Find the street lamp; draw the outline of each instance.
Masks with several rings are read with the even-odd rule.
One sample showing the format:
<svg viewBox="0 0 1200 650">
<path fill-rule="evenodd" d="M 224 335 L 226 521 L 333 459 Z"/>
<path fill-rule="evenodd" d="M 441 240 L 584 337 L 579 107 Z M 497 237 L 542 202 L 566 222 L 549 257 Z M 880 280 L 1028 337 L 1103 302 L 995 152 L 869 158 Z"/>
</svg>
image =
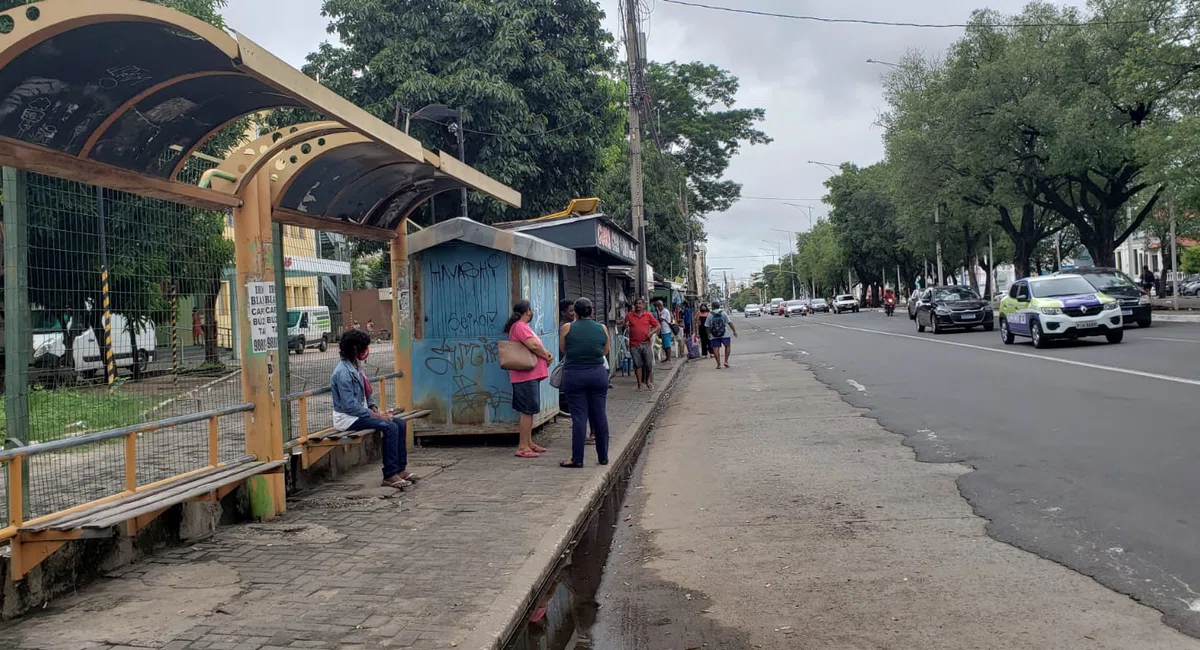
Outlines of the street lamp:
<svg viewBox="0 0 1200 650">
<path fill-rule="evenodd" d="M 807 163 L 810 164 L 821 166 L 825 168 L 833 173 L 840 173 L 841 169 L 839 165 L 817 161 L 812 160 L 808 160 Z"/>
<path fill-rule="evenodd" d="M 811 206 L 807 206 L 799 204 L 787 202 L 783 202 L 783 204 L 796 208 L 800 210 L 807 210 L 810 229 L 810 232 L 813 228 L 813 214 L 814 208 Z"/>
<path fill-rule="evenodd" d="M 866 59 L 866 63 L 870 64 L 874 64 L 887 66 L 896 69 L 900 69 L 901 66 L 898 64 L 885 61 L 878 60 L 871 58 Z"/>
<path fill-rule="evenodd" d="M 795 279 L 798 275 L 795 270 L 795 261 L 798 238 L 798 234 L 794 231 L 771 228 L 771 230 L 792 235 L 791 258 L 791 272 L 793 277 L 791 282 L 792 288 L 792 298 L 794 301 L 797 297 L 796 290 L 796 283 Z"/>
<path fill-rule="evenodd" d="M 430 104 L 412 113 L 405 113 L 404 133 L 408 134 L 412 118 L 427 120 L 444 126 L 451 135 L 456 137 L 459 159 L 465 163 L 465 139 L 461 109 L 453 109 L 443 104 Z M 461 208 L 463 217 L 468 217 L 467 190 L 464 186 L 461 190 Z M 449 124 L 444 124 L 441 120 L 450 120 Z"/>
</svg>

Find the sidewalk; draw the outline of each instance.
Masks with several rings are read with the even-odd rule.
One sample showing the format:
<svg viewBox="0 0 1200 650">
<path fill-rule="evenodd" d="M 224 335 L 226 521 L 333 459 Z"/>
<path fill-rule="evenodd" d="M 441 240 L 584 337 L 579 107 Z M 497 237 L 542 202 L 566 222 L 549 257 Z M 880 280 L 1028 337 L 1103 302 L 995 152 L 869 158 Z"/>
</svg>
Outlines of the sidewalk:
<svg viewBox="0 0 1200 650">
<path fill-rule="evenodd" d="M 535 437 L 552 451 L 536 461 L 515 459 L 512 447 L 418 448 L 410 456 L 410 470 L 426 479 L 404 494 L 379 487 L 379 469 L 375 464 L 290 501 L 288 514 L 272 522 L 225 527 L 206 542 L 163 552 L 155 558 L 111 573 L 110 579 L 53 603 L 45 612 L 17 621 L 0 634 L 0 650 L 112 650 L 135 647 L 175 650 L 231 650 L 393 648 L 426 649 L 460 647 L 492 649 L 532 596 L 531 592 L 553 567 L 609 478 L 634 459 L 632 442 L 644 433 L 659 401 L 684 364 L 675 362 L 659 369 L 656 392 L 635 393 L 633 377 L 616 377 L 609 399 L 612 465 L 598 467 L 591 447 L 584 471 L 561 469 L 557 462 L 570 456 L 569 419 L 561 418 Z"/>
</svg>

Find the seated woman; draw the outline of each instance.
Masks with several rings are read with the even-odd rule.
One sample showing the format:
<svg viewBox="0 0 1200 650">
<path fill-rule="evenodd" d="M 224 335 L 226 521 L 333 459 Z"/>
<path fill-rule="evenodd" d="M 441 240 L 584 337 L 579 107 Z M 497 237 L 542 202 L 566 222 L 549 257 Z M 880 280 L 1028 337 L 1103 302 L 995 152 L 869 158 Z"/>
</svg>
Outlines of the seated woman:
<svg viewBox="0 0 1200 650">
<path fill-rule="evenodd" d="M 406 471 L 407 456 L 405 422 L 393 419 L 389 414 L 381 411 L 373 394 L 373 389 L 362 368 L 362 363 L 369 357 L 371 340 L 368 334 L 359 330 L 350 330 L 343 335 L 339 344 L 341 359 L 331 376 L 334 427 L 340 431 L 358 431 L 372 429 L 379 431 L 382 439 L 383 471 L 383 486 L 399 489 L 410 487 L 418 478 Z"/>
</svg>

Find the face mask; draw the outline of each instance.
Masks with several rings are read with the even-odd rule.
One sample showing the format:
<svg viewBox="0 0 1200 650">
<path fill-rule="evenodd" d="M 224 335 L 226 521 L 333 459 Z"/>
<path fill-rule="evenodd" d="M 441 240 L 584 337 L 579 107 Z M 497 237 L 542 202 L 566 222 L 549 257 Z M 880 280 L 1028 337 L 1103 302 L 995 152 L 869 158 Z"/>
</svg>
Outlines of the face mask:
<svg viewBox="0 0 1200 650">
<path fill-rule="evenodd" d="M 358 359 L 361 361 L 365 361 L 369 357 L 370 353 L 369 347 L 359 353 Z"/>
</svg>

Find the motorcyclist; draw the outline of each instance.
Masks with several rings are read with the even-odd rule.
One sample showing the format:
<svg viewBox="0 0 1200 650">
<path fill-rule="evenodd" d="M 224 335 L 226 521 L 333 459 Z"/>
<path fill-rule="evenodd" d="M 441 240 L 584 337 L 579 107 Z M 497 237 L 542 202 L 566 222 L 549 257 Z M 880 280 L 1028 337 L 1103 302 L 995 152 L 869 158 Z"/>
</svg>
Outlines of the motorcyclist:
<svg viewBox="0 0 1200 650">
<path fill-rule="evenodd" d="M 893 313 L 896 302 L 896 299 L 892 289 L 885 289 L 884 298 L 884 303 L 886 312 L 889 316 Z"/>
</svg>

